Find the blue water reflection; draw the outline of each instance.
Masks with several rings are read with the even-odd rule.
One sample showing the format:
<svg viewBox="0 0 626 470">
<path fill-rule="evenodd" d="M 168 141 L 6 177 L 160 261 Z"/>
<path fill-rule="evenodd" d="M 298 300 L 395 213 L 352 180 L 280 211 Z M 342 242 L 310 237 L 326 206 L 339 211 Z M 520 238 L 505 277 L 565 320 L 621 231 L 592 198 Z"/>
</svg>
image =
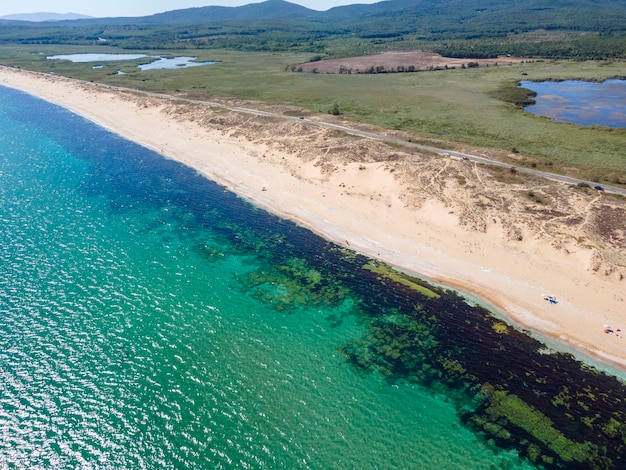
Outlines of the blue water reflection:
<svg viewBox="0 0 626 470">
<path fill-rule="evenodd" d="M 128 60 L 132 60 L 147 57 L 147 54 L 119 54 L 97 53 L 83 53 L 79 54 L 66 54 L 49 56 L 45 57 L 50 60 L 67 60 L 76 63 L 98 62 Z"/>
<path fill-rule="evenodd" d="M 72 54 L 48 56 L 47 59 L 54 60 L 67 60 L 75 63 L 104 62 L 134 60 L 146 57 L 155 59 L 149 63 L 137 65 L 142 71 L 160 69 L 174 69 L 208 65 L 217 63 L 213 61 L 201 62 L 195 62 L 196 57 L 190 57 L 184 56 L 171 58 L 167 58 L 159 56 L 150 56 L 146 54 L 107 54 L 85 53 L 83 54 Z M 93 69 L 105 68 L 101 65 L 93 65 Z"/>
<path fill-rule="evenodd" d="M 615 79 L 602 82 L 591 82 L 572 80 L 556 82 L 550 81 L 539 82 L 521 81 L 520 86 L 537 92 L 536 104 L 526 107 L 526 110 L 540 116 L 545 116 L 557 121 L 568 122 L 585 126 L 598 125 L 616 128 L 626 128 L 626 80 L 619 80 Z"/>
<path fill-rule="evenodd" d="M 161 58 L 148 64 L 139 65 L 139 68 L 143 71 L 147 70 L 162 69 L 172 69 L 183 68 L 208 65 L 215 64 L 215 62 L 194 62 L 197 57 L 186 57 L 182 57 L 168 58 Z"/>
</svg>

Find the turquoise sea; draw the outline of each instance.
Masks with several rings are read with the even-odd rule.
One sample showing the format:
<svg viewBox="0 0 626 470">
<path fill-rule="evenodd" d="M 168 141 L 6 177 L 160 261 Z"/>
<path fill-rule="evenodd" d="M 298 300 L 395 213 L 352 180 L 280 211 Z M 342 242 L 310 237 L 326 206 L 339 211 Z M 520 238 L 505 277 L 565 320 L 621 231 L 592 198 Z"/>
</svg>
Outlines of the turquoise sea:
<svg viewBox="0 0 626 470">
<path fill-rule="evenodd" d="M 551 354 L 540 344 L 450 292 L 407 278 L 384 277 L 385 267 L 332 245 L 307 231 L 264 212 L 185 167 L 111 133 L 63 109 L 13 90 L 0 88 L 0 468 L 211 469 L 215 468 L 418 469 L 565 468 L 593 468 L 579 454 L 581 444 L 595 462 L 621 458 L 619 424 L 608 443 L 586 439 L 583 410 L 569 403 L 567 394 L 579 384 L 595 391 L 589 402 L 579 393 L 572 400 L 591 410 L 600 425 L 625 416 L 623 383 L 580 364 L 567 354 Z"/>
</svg>

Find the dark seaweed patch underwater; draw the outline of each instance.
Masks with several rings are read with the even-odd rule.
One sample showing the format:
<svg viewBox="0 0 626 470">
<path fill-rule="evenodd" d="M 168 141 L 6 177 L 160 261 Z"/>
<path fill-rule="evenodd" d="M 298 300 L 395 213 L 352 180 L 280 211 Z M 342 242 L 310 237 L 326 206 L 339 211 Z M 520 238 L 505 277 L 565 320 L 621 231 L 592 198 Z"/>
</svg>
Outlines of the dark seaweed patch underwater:
<svg viewBox="0 0 626 470">
<path fill-rule="evenodd" d="M 361 300 L 345 315 L 356 315 L 366 327 L 366 334 L 340 346 L 341 354 L 363 374 L 376 373 L 392 383 L 407 381 L 444 393 L 454 400 L 462 423 L 495 448 L 513 448 L 541 468 L 596 469 L 622 467 L 626 443 L 626 386 L 616 378 L 587 366 L 568 353 L 547 352 L 545 345 L 527 334 L 504 323 L 484 308 L 471 305 L 456 292 L 434 286 L 400 272 L 384 264 L 340 248 L 283 221 L 283 236 L 267 238 L 249 230 L 230 239 L 251 249 L 259 256 L 273 258 L 262 264 L 273 268 L 250 273 L 241 279 L 243 288 L 288 313 L 300 305 L 321 302 L 340 302 L 348 295 Z M 339 324 L 343 318 L 327 318 L 330 323 Z M 271 289 L 281 285 L 280 295 Z"/>
<path fill-rule="evenodd" d="M 463 424 L 495 449 L 514 449 L 541 468 L 596 469 L 623 468 L 626 443 L 626 386 L 618 379 L 583 364 L 567 353 L 547 352 L 545 345 L 523 332 L 509 326 L 481 307 L 470 305 L 461 295 L 399 272 L 386 265 L 341 248 L 292 223 L 274 217 L 209 182 L 194 171 L 116 137 L 95 130 L 73 115 L 29 101 L 30 105 L 16 107 L 17 116 L 31 126 L 42 125 L 52 141 L 65 141 L 68 151 L 90 163 L 76 171 L 76 195 L 107 202 L 111 213 L 124 215 L 148 232 L 162 232 L 167 244 L 176 247 L 176 236 L 209 263 L 217 263 L 224 252 L 239 254 L 242 259 L 249 259 L 249 270 L 238 276 L 239 289 L 287 315 L 308 311 L 301 306 L 334 305 L 346 307 L 326 319 L 331 326 L 340 325 L 349 316 L 361 321 L 363 335 L 338 346 L 342 355 L 359 373 L 378 374 L 390 383 L 410 382 L 450 397 Z M 53 160 L 41 174 L 53 173 L 50 179 L 61 180 L 70 174 L 62 164 L 68 157 Z M 16 167 L 25 170 L 40 152 L 30 151 L 31 141 Z M 210 227 L 210 242 L 200 228 Z"/>
<path fill-rule="evenodd" d="M 251 270 L 238 278 L 242 290 L 288 315 L 303 306 L 340 305 L 348 296 L 356 301 L 343 315 L 354 315 L 365 327 L 366 334 L 338 347 L 343 357 L 364 374 L 376 373 L 391 383 L 406 381 L 446 394 L 454 400 L 462 423 L 495 448 L 514 449 L 541 468 L 596 469 L 623 467 L 626 450 L 626 385 L 615 377 L 593 369 L 566 353 L 548 352 L 545 345 L 525 333 L 507 325 L 483 307 L 471 305 L 459 294 L 402 273 L 386 265 L 337 246 L 292 223 L 273 216 L 215 185 L 220 195 L 219 205 L 207 199 L 196 188 L 207 183 L 202 176 L 173 162 L 150 155 L 133 163 L 138 168 L 130 172 L 128 159 L 121 167 L 110 158 L 95 160 L 94 174 L 115 174 L 117 192 L 127 184 L 132 189 L 109 195 L 114 211 L 129 211 L 128 194 L 154 208 L 169 207 L 169 216 L 180 226 L 179 237 L 193 237 L 197 226 L 210 226 L 215 237 L 210 244 L 196 240 L 197 250 L 207 262 L 218 260 L 224 244 L 228 251 L 250 257 Z M 146 175 L 145 167 L 159 166 L 158 177 L 143 178 L 140 187 L 136 187 L 137 174 Z M 330 325 L 340 325 L 343 318 L 327 318 Z M 99 188 L 84 186 L 89 193 L 99 193 Z"/>
</svg>

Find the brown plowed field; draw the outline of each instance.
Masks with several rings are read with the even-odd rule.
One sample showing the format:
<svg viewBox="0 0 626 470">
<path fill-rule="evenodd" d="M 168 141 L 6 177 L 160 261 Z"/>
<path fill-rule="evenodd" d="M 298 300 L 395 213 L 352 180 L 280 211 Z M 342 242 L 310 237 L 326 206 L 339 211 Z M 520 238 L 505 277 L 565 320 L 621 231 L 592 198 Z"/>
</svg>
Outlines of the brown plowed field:
<svg viewBox="0 0 626 470">
<path fill-rule="evenodd" d="M 410 52 L 388 52 L 372 55 L 318 61 L 295 65 L 293 69 L 304 72 L 335 73 L 364 73 L 372 68 L 384 67 L 384 71 L 407 71 L 411 66 L 415 70 L 428 70 L 432 68 L 460 68 L 464 65 L 466 66 L 471 62 L 484 66 L 502 65 L 523 62 L 528 59 L 513 57 L 501 57 L 493 59 L 482 59 L 454 58 L 444 57 L 435 53 L 420 51 Z"/>
</svg>

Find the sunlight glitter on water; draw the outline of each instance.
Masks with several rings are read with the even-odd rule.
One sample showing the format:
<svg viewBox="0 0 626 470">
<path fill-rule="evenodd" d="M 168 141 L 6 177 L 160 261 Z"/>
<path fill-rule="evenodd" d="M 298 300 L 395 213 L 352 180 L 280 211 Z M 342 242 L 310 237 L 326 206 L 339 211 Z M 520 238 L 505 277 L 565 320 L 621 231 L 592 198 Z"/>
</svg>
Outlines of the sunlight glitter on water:
<svg viewBox="0 0 626 470">
<path fill-rule="evenodd" d="M 365 344 L 358 359 L 375 363 L 375 340 L 384 325 L 404 331 L 400 307 L 417 303 L 377 284 L 378 298 L 363 274 L 349 281 L 340 277 L 341 259 L 334 248 L 305 230 L 261 212 L 193 171 L 106 132 L 77 117 L 39 101 L 0 88 L 0 126 L 13 140 L 1 140 L 0 219 L 6 222 L 0 232 L 0 371 L 3 389 L 0 399 L 0 454 L 7 456 L 7 464 L 22 467 L 78 467 L 108 465 L 120 468 L 335 468 L 491 468 L 532 468 L 512 450 L 498 450 L 461 423 L 459 412 L 471 406 L 438 383 L 429 388 L 404 378 L 391 379 L 380 373 L 368 373 L 347 361 L 341 347 Z M 434 336 L 447 325 L 418 325 L 413 342 L 436 346 L 446 338 Z M 380 313 L 380 325 L 368 322 L 364 310 Z"/>
</svg>

